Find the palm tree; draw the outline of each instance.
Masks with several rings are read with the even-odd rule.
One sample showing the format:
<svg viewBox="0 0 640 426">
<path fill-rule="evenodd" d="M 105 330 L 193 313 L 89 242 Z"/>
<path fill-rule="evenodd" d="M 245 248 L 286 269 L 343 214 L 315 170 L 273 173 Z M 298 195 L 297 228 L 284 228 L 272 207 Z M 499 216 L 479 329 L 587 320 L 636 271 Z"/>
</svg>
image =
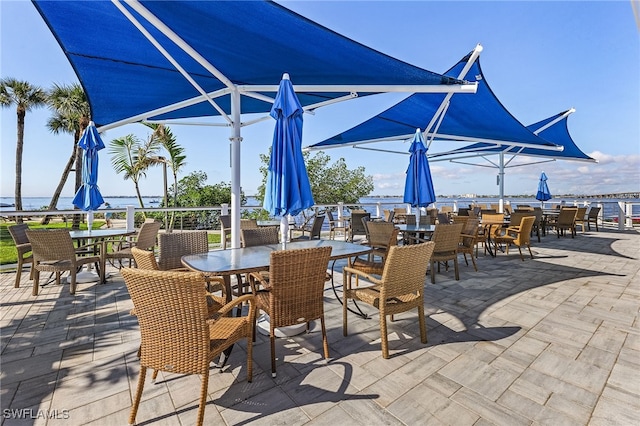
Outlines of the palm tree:
<svg viewBox="0 0 640 426">
<path fill-rule="evenodd" d="M 173 176 L 173 202 L 170 204 L 174 207 L 177 207 L 178 172 L 186 165 L 186 155 L 184 155 L 184 148 L 177 143 L 175 137 L 168 126 L 155 124 L 145 123 L 148 126 L 154 130 L 154 132 L 157 136 L 159 144 L 167 151 L 169 158 L 164 160 L 167 166 L 171 169 Z M 175 212 L 172 212 L 171 223 L 168 229 L 172 229 L 175 218 Z M 168 199 L 165 207 L 169 206 Z"/>
<path fill-rule="evenodd" d="M 76 163 L 75 185 L 74 187 L 76 192 L 81 184 L 82 156 L 82 150 L 78 148 L 79 139 L 90 122 L 90 107 L 82 87 L 78 83 L 67 86 L 55 84 L 49 93 L 49 106 L 55 112 L 47 123 L 47 127 L 55 134 L 62 132 L 73 134 L 73 146 L 71 154 L 52 197 L 48 210 L 56 210 L 58 201 L 74 162 Z M 47 224 L 50 219 L 49 215 L 42 218 L 41 224 Z"/>
<path fill-rule="evenodd" d="M 18 211 L 22 210 L 22 198 L 21 194 L 22 172 L 22 162 L 24 138 L 24 128 L 26 112 L 30 111 L 33 108 L 43 106 L 47 98 L 46 92 L 40 87 L 31 85 L 27 82 L 17 80 L 13 78 L 5 78 L 0 81 L 0 104 L 4 107 L 16 106 L 17 118 L 16 168 L 15 187 L 15 207 Z M 17 223 L 22 223 L 22 216 L 16 218 Z"/>
<path fill-rule="evenodd" d="M 110 142 L 109 154 L 112 155 L 111 162 L 117 174 L 122 173 L 124 179 L 133 181 L 140 208 L 144 208 L 142 197 L 140 192 L 139 183 L 141 178 L 146 177 L 146 171 L 152 163 L 151 158 L 156 156 L 157 152 L 160 147 L 155 130 L 149 137 L 147 141 L 143 143 L 139 138 L 132 134 L 127 135 L 123 137 L 115 139 Z"/>
</svg>

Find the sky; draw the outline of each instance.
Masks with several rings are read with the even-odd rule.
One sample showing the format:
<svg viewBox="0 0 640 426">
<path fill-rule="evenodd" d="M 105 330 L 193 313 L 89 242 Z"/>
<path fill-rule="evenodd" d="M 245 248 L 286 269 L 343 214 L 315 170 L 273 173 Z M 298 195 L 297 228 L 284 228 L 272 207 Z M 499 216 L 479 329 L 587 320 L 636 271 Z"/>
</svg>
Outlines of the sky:
<svg viewBox="0 0 640 426">
<path fill-rule="evenodd" d="M 443 73 L 480 43 L 484 47 L 480 59 L 485 79 L 503 105 L 525 126 L 574 107 L 577 111 L 568 118 L 569 133 L 580 149 L 599 163 L 561 161 L 507 168 L 504 185 L 506 195 L 535 194 L 540 174 L 545 171 L 552 194 L 602 194 L 640 191 L 640 31 L 631 1 L 405 1 L 279 1 L 282 5 L 341 34 L 391 56 L 432 71 Z M 30 1 L 0 1 L 0 78 L 12 77 L 48 89 L 54 84 L 70 84 L 78 81 L 66 57 Z M 44 107 L 26 113 L 22 185 L 22 197 L 51 197 L 72 150 L 72 135 L 53 135 L 45 126 L 52 112 Z M 229 154 L 229 129 L 171 125 L 171 129 L 187 156 L 182 176 L 195 171 L 205 171 L 209 184 L 231 181 Z M 304 115 L 303 146 L 310 145 L 348 129 L 381 112 L 408 95 L 388 94 L 365 97 L 321 108 L 313 115 Z M 323 151 L 334 161 L 344 157 L 349 168 L 365 167 L 365 173 L 374 177 L 374 195 L 402 195 L 408 156 L 364 151 L 346 147 Z M 431 166 L 436 195 L 498 195 L 497 169 L 434 161 Z M 243 128 L 241 160 L 242 190 L 252 196 L 261 182 L 259 153 L 267 153 L 273 134 L 273 121 L 266 121 Z M 3 108 L 0 113 L 0 196 L 13 197 L 15 181 L 16 108 Z M 133 183 L 114 173 L 108 155 L 101 153 L 98 185 L 105 196 L 135 195 Z M 141 184 L 142 195 L 157 196 L 163 193 L 162 169 L 151 169 Z M 105 143 L 129 133 L 146 139 L 149 130 L 139 123 L 109 130 L 102 135 Z M 74 196 L 72 179 L 68 180 L 61 196 Z M 429 152 L 442 152 L 451 147 L 435 143 Z M 395 142 L 394 149 L 410 146 Z"/>
</svg>

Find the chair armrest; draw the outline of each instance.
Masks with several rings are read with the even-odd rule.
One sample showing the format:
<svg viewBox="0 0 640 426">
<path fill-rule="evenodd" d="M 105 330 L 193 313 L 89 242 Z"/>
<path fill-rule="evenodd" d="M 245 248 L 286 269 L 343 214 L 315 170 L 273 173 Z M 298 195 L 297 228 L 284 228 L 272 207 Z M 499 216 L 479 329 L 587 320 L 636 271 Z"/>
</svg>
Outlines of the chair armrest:
<svg viewBox="0 0 640 426">
<path fill-rule="evenodd" d="M 379 279 L 371 275 L 354 268 L 347 266 L 343 268 L 343 273 L 349 273 L 354 275 L 358 275 L 359 277 L 364 278 L 374 284 L 381 285 L 382 281 Z M 347 282 L 345 285 L 349 285 Z"/>
<path fill-rule="evenodd" d="M 255 300 L 253 295 L 244 295 L 240 297 L 235 299 L 234 299 L 222 307 L 218 312 L 221 316 L 226 314 L 230 312 L 234 308 L 237 306 L 240 306 L 246 302 L 249 302 L 251 310 L 254 306 Z M 206 321 L 211 323 L 215 322 L 215 319 L 211 319 Z"/>
<path fill-rule="evenodd" d="M 268 282 L 264 278 L 261 274 L 261 272 L 253 272 L 248 274 L 249 281 L 253 294 L 257 293 L 258 289 L 258 285 L 264 289 L 268 291 L 270 286 Z"/>
</svg>

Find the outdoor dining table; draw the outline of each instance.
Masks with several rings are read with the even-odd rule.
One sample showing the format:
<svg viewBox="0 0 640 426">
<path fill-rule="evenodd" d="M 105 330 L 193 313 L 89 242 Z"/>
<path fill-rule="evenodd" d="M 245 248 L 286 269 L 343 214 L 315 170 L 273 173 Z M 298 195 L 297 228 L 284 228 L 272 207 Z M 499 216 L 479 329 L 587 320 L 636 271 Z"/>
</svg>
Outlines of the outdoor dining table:
<svg viewBox="0 0 640 426">
<path fill-rule="evenodd" d="M 100 242 L 100 250 L 101 264 L 105 266 L 106 250 L 107 250 L 106 243 L 106 239 L 116 237 L 122 237 L 136 234 L 136 230 L 128 230 L 125 228 L 110 228 L 108 229 L 84 230 L 70 230 L 69 233 L 72 239 L 77 241 L 92 240 L 96 240 Z M 88 282 L 97 281 L 95 274 L 87 271 L 83 275 L 77 275 L 76 280 L 78 282 Z M 106 274 L 104 274 L 104 279 L 101 283 L 106 283 Z M 92 275 L 87 275 L 87 273 Z"/>
<path fill-rule="evenodd" d="M 496 257 L 498 248 L 496 243 L 492 239 L 491 237 L 495 230 L 499 228 L 506 227 L 509 225 L 509 220 L 505 217 L 501 222 L 494 221 L 488 222 L 486 221 L 484 222 L 481 220 L 480 226 L 484 228 L 484 230 L 486 237 L 486 244 L 487 250 L 492 257 Z M 494 251 L 492 247 L 492 243 L 496 250 Z"/>
<path fill-rule="evenodd" d="M 409 224 L 396 224 L 395 228 L 399 229 L 400 233 L 401 231 L 405 237 L 412 236 L 410 235 L 416 236 L 421 239 L 425 239 L 425 235 L 430 238 L 435 231 L 436 225 L 431 225 Z"/>
<path fill-rule="evenodd" d="M 257 223 L 258 227 L 279 227 L 281 223 L 281 221 L 279 220 L 257 220 Z"/>
<path fill-rule="evenodd" d="M 227 301 L 231 301 L 232 296 L 231 277 L 235 275 L 268 270 L 270 263 L 270 253 L 274 251 L 323 247 L 328 246 L 332 248 L 330 259 L 332 263 L 331 268 L 332 272 L 336 261 L 340 259 L 349 259 L 353 257 L 370 253 L 372 249 L 367 246 L 334 240 L 317 239 L 312 240 L 272 244 L 223 250 L 215 250 L 205 253 L 182 256 L 182 264 L 191 270 L 209 275 L 217 275 L 223 277 L 225 285 L 225 293 Z M 232 349 L 230 349 L 221 356 L 218 366 L 223 366 Z M 343 303 L 336 291 L 332 273 L 331 284 L 334 294 L 341 304 Z M 366 314 L 359 312 L 351 311 L 366 318 Z"/>
</svg>

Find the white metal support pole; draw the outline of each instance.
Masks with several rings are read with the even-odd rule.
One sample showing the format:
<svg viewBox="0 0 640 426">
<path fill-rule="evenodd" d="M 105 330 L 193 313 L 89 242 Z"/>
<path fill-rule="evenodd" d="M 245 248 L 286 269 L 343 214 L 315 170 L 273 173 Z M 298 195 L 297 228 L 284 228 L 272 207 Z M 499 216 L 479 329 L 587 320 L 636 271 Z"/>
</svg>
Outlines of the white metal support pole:
<svg viewBox="0 0 640 426">
<path fill-rule="evenodd" d="M 499 213 L 504 213 L 504 153 L 500 152 L 499 156 L 500 160 L 499 177 Z"/>
<path fill-rule="evenodd" d="M 236 90 L 231 91 L 231 105 L 233 125 L 232 135 L 230 139 L 231 143 L 231 248 L 240 248 L 240 220 L 241 214 L 240 209 L 241 191 L 240 178 L 241 174 L 240 167 L 241 143 L 242 139 L 241 136 L 240 93 Z"/>
</svg>

